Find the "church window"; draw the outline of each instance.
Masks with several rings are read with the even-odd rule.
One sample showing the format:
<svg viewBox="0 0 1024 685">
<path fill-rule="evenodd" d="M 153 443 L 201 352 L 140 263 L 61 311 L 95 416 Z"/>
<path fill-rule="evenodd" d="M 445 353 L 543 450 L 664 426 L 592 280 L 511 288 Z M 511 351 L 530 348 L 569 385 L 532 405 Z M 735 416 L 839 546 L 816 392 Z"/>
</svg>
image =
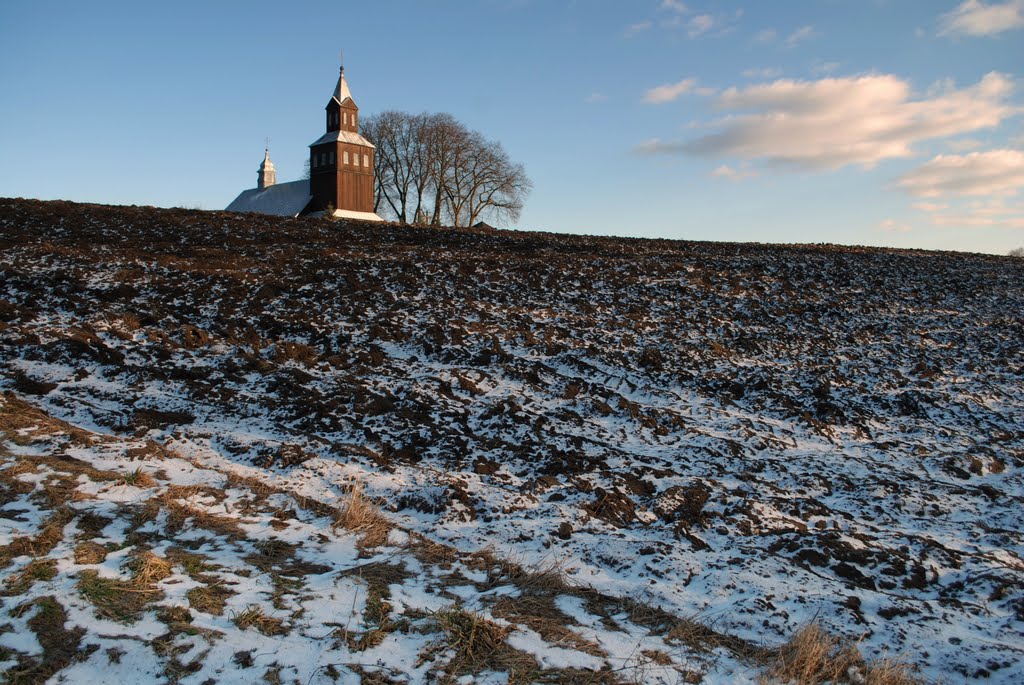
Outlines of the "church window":
<svg viewBox="0 0 1024 685">
<path fill-rule="evenodd" d="M 347 111 L 344 115 L 344 122 L 347 126 L 348 122 L 348 116 Z"/>
<path fill-rule="evenodd" d="M 368 154 L 363 153 L 363 167 L 368 169 L 369 165 L 369 158 Z"/>
<path fill-rule="evenodd" d="M 329 152 L 329 159 L 328 163 L 333 166 L 335 162 L 335 153 L 333 150 Z"/>
<path fill-rule="evenodd" d="M 348 165 L 349 161 L 349 155 L 348 151 L 343 151 L 343 163 Z"/>
</svg>

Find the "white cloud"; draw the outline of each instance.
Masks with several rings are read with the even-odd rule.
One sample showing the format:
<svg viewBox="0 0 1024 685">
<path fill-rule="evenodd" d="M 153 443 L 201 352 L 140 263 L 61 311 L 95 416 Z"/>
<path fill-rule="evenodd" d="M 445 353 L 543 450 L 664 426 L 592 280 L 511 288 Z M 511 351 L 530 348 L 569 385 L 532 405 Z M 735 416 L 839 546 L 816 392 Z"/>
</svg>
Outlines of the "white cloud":
<svg viewBox="0 0 1024 685">
<path fill-rule="evenodd" d="M 653 22 L 649 21 L 640 21 L 642 22 L 635 23 L 627 27 L 624 34 L 626 38 L 631 38 L 653 27 Z"/>
<path fill-rule="evenodd" d="M 913 195 L 926 198 L 937 198 L 951 196 L 986 196 L 1014 194 L 1024 187 L 1024 152 L 1008 149 L 999 149 L 983 152 L 975 152 L 964 155 L 940 155 L 900 177 L 897 182 L 902 189 Z"/>
<path fill-rule="evenodd" d="M 785 43 L 786 47 L 792 48 L 804 41 L 816 35 L 813 27 L 808 25 L 797 29 L 787 36 Z"/>
<path fill-rule="evenodd" d="M 812 26 L 807 25 L 797 28 L 790 33 L 781 41 L 784 47 L 791 48 L 808 39 L 817 35 L 817 33 Z M 754 42 L 764 44 L 772 44 L 778 42 L 780 38 L 778 31 L 773 28 L 767 28 L 758 32 L 754 37 Z"/>
<path fill-rule="evenodd" d="M 637 145 L 633 149 L 634 153 L 642 155 L 651 155 L 660 153 L 664 144 L 659 138 L 651 138 Z"/>
<path fill-rule="evenodd" d="M 1024 27 L 1024 0 L 1010 0 L 1000 3 L 986 3 L 979 0 L 966 0 L 952 11 L 940 17 L 940 35 L 990 36 L 1005 31 Z"/>
<path fill-rule="evenodd" d="M 585 103 L 590 104 L 596 104 L 604 102 L 608 100 L 608 96 L 603 93 L 595 91 L 585 98 Z"/>
<path fill-rule="evenodd" d="M 684 31 L 689 38 L 696 38 L 712 32 L 718 36 L 727 34 L 734 29 L 734 24 L 745 14 L 741 8 L 732 12 L 706 13 L 696 13 L 686 4 L 677 0 L 662 0 L 659 7 L 662 15 L 657 21 L 657 26 L 662 29 L 673 31 Z M 627 29 L 626 36 L 631 37 L 636 34 L 651 27 L 653 23 L 648 21 L 633 25 Z"/>
<path fill-rule="evenodd" d="M 722 165 L 713 170 L 710 175 L 714 177 L 724 178 L 736 182 L 755 177 L 759 174 L 755 171 L 750 169 L 748 164 L 743 163 L 738 169 L 727 165 Z"/>
<path fill-rule="evenodd" d="M 932 223 L 939 226 L 975 228 L 1008 228 L 1019 229 L 1024 228 L 1024 216 L 987 217 L 973 213 L 963 214 L 940 214 L 932 216 Z"/>
<path fill-rule="evenodd" d="M 879 231 L 905 233 L 912 231 L 912 227 L 908 224 L 891 219 L 886 219 L 878 223 L 876 227 Z"/>
<path fill-rule="evenodd" d="M 948 203 L 924 202 L 918 202 L 913 205 L 915 208 L 925 212 L 936 212 L 945 210 L 949 208 Z"/>
<path fill-rule="evenodd" d="M 744 70 L 742 74 L 744 77 L 752 79 L 771 79 L 780 76 L 782 72 L 782 69 L 771 67 L 766 67 L 764 68 L 752 68 Z"/>
<path fill-rule="evenodd" d="M 902 176 L 897 184 L 909 194 L 929 199 L 915 203 L 914 207 L 929 214 L 933 225 L 952 227 L 981 228 L 986 227 L 1024 229 L 1024 204 L 1016 199 L 1016 195 L 1024 189 L 1024 152 L 1010 149 L 997 149 L 984 152 L 975 152 L 964 155 L 940 155 Z"/>
<path fill-rule="evenodd" d="M 913 99 L 909 83 L 893 75 L 871 75 L 810 81 L 778 80 L 772 83 L 727 89 L 716 98 L 717 108 L 731 113 L 710 124 L 719 130 L 691 141 L 663 142 L 642 149 L 643 153 L 683 154 L 716 157 L 730 157 L 801 169 L 834 169 L 854 164 L 869 168 L 886 159 L 911 157 L 916 142 L 959 135 L 994 126 L 1019 111 L 1005 102 L 1013 87 L 1008 77 L 992 71 L 974 86 L 958 90 L 950 89 L 930 97 Z"/>
<path fill-rule="evenodd" d="M 687 78 L 673 84 L 665 84 L 651 89 L 646 92 L 643 98 L 643 102 L 650 104 L 663 104 L 671 102 L 677 99 L 682 95 L 693 90 L 696 84 L 696 78 Z"/>
<path fill-rule="evenodd" d="M 709 31 L 716 26 L 716 21 L 711 15 L 703 14 L 691 18 L 687 24 L 687 33 L 689 37 L 693 38 Z"/>
<path fill-rule="evenodd" d="M 999 228 L 1020 229 L 1024 228 L 1024 203 L 1007 204 L 1000 198 L 986 198 L 972 202 L 953 205 L 937 205 L 933 208 L 918 207 L 929 214 L 929 219 L 933 225 L 947 227 L 970 228 Z"/>
</svg>

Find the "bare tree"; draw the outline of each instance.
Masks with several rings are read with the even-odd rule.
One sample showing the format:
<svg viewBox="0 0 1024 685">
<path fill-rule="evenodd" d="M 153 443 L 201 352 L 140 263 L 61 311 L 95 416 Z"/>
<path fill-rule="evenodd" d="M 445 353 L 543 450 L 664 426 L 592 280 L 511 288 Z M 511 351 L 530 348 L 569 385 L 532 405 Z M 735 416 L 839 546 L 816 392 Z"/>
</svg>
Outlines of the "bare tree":
<svg viewBox="0 0 1024 685">
<path fill-rule="evenodd" d="M 377 145 L 375 166 L 378 208 L 385 201 L 391 212 L 402 223 L 408 223 L 410 194 L 413 190 L 420 124 L 417 118 L 398 111 L 387 111 L 363 121 L 363 134 Z"/>
<path fill-rule="evenodd" d="M 452 179 L 447 188 L 451 217 L 455 226 L 471 226 L 478 222 L 484 214 L 489 214 L 496 220 L 516 221 L 520 216 L 525 198 L 532 186 L 522 165 L 512 163 L 500 143 L 488 140 L 473 132 L 459 151 L 457 162 L 452 168 Z"/>
<path fill-rule="evenodd" d="M 1015 257 L 1024 257 L 1024 247 L 1020 247 L 1012 249 L 1008 252 L 1008 256 Z"/>
<path fill-rule="evenodd" d="M 389 111 L 362 120 L 362 131 L 376 146 L 376 210 L 385 212 L 402 222 L 439 224 L 446 222 L 456 226 L 469 226 L 488 215 L 497 221 L 518 220 L 526 197 L 532 186 L 521 164 L 513 164 L 500 144 L 469 130 L 449 114 L 413 114 Z"/>
</svg>

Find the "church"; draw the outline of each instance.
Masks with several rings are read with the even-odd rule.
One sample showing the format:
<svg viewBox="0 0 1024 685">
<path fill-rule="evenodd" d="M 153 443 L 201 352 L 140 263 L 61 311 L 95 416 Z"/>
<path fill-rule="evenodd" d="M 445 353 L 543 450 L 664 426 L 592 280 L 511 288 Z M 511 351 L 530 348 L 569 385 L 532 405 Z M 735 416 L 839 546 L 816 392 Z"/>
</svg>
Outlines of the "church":
<svg viewBox="0 0 1024 685">
<path fill-rule="evenodd" d="M 267 149 L 259 169 L 257 187 L 242 192 L 227 206 L 226 211 L 260 213 L 280 216 L 323 215 L 329 212 L 335 217 L 368 221 L 383 221 L 374 211 L 374 162 L 375 146 L 358 133 L 358 110 L 348 86 L 342 65 L 334 92 L 326 107 L 326 132 L 310 145 L 309 179 L 276 184 L 275 170 Z"/>
</svg>

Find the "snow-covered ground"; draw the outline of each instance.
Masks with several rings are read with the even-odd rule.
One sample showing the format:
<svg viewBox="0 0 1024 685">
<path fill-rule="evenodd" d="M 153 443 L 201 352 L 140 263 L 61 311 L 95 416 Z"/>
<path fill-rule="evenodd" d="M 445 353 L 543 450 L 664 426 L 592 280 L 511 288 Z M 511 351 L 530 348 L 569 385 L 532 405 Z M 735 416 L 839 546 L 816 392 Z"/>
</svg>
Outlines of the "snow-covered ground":
<svg viewBox="0 0 1024 685">
<path fill-rule="evenodd" d="M 193 608 L 200 632 L 186 636 L 151 611 L 132 626 L 139 644 L 120 658 L 126 669 L 166 668 L 170 657 L 149 654 L 170 629 L 179 667 L 206 654 L 199 670 L 179 673 L 182 682 L 249 682 L 277 664 L 285 681 L 358 676 L 361 663 L 399 682 L 428 679 L 459 659 L 442 624 L 452 606 L 501 628 L 508 653 L 532 655 L 539 669 L 581 669 L 644 682 L 755 681 L 760 673 L 735 645 L 778 645 L 811 621 L 858 644 L 865 656 L 910 661 L 929 679 L 1024 680 L 1024 488 L 1024 262 L 1007 258 L 830 247 L 780 247 L 404 229 L 210 213 L 0 201 L 0 359 L 8 402 L 25 402 L 121 451 L 71 446 L 28 430 L 10 448 L 9 460 L 70 456 L 119 474 L 141 467 L 155 480 L 150 488 L 87 478 L 75 487 L 115 523 L 99 532 L 100 544 L 119 548 L 97 566 L 77 566 L 72 553 L 82 531 L 69 529 L 50 553 L 59 574 L 32 584 L 27 597 L 59 597 L 69 621 L 96 636 L 115 634 L 82 597 L 83 573 L 133 582 L 129 563 L 145 550 L 164 560 L 182 541 L 158 518 L 129 530 L 123 512 L 197 482 L 222 493 L 176 499 L 227 517 L 251 505 L 253 521 L 213 551 L 197 532 L 194 544 L 237 585 L 220 618 Z M 379 562 L 400 568 L 386 600 L 407 629 L 385 631 L 390 641 L 362 652 L 328 626 L 331 654 L 316 657 L 311 635 L 333 619 L 351 633 L 367 631 L 354 569 Z M 550 610 L 575 637 L 543 635 L 497 599 L 522 596 L 524 587 L 495 581 L 480 551 L 534 570 L 557 569 L 570 590 L 549 593 Z M 287 502 L 313 501 L 341 508 L 354 483 L 380 504 L 395 530 L 383 545 L 359 551 L 359 534 L 333 529 L 324 515 Z M 668 630 L 611 608 L 614 598 L 638 602 L 726 635 L 712 651 L 678 646 Z M 17 477 L 35 488 L 5 502 L 5 537 L 30 536 L 43 518 L 35 503 L 52 462 Z M 238 576 L 265 541 L 307 565 L 300 590 L 274 592 L 294 576 L 266 571 Z M 16 654 L 39 654 L 20 598 L 0 645 Z M 165 607 L 181 607 L 198 581 L 176 564 L 158 584 Z M 264 504 L 239 504 L 253 496 L 224 487 L 226 474 L 243 475 L 274 487 Z M 252 605 L 290 631 L 270 636 L 232 621 Z M 419 536 L 455 549 L 454 571 L 423 555 Z M 249 649 L 275 655 L 248 670 L 231 659 Z M 64 670 L 97 668 L 108 646 L 103 646 Z M 4 573 L 20 572 L 32 559 L 20 555 Z M 269 524 L 282 509 L 292 512 L 283 529 Z M 145 461 L 126 461 L 129 450 L 153 452 Z M 500 667 L 475 676 L 502 680 Z"/>
</svg>

